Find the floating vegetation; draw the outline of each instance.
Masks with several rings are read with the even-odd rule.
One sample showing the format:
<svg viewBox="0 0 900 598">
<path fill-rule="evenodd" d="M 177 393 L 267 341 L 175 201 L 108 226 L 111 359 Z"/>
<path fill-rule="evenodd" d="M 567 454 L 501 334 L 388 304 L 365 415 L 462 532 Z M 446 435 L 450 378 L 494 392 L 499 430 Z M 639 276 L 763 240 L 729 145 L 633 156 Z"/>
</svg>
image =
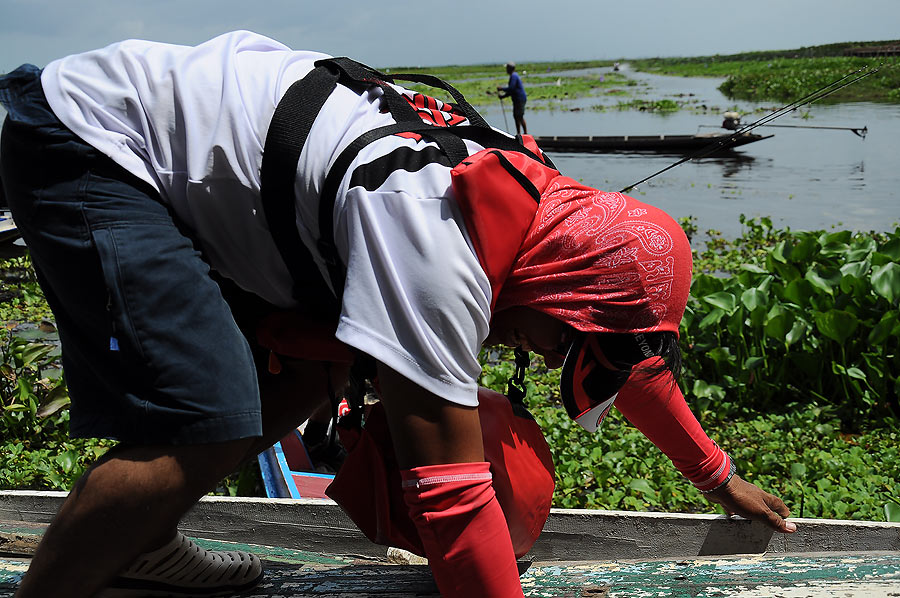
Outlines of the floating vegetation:
<svg viewBox="0 0 900 598">
<path fill-rule="evenodd" d="M 626 94 L 622 87 L 633 87 L 640 84 L 621 73 L 590 71 L 581 76 L 555 74 L 551 71 L 538 74 L 523 74 L 522 78 L 528 95 L 529 110 L 545 108 L 549 107 L 549 102 L 557 102 L 578 99 L 614 90 L 616 94 Z M 505 86 L 508 80 L 504 75 L 486 77 L 480 72 L 470 72 L 454 69 L 448 73 L 442 73 L 446 80 L 459 90 L 472 105 L 479 106 L 489 105 L 498 101 L 497 87 Z M 445 101 L 452 101 L 448 94 L 440 89 L 418 84 L 405 84 L 409 88 L 424 93 Z"/>
<path fill-rule="evenodd" d="M 832 102 L 865 100 L 874 101 L 900 102 L 900 61 L 895 57 L 864 58 L 841 56 L 829 56 L 810 58 L 792 58 L 786 57 L 755 60 L 724 57 L 712 57 L 685 59 L 661 59 L 641 60 L 630 63 L 633 69 L 652 73 L 681 76 L 725 77 L 719 90 L 726 95 L 738 99 L 758 101 L 772 100 L 785 101 L 802 97 L 861 68 L 880 65 L 879 71 L 831 95 L 826 101 Z"/>
<path fill-rule="evenodd" d="M 615 108 L 622 110 L 628 110 L 635 109 L 640 111 L 661 112 L 673 112 L 679 110 L 683 104 L 671 99 L 653 100 L 649 100 L 635 99 L 628 102 L 621 102 L 615 105 Z"/>
</svg>

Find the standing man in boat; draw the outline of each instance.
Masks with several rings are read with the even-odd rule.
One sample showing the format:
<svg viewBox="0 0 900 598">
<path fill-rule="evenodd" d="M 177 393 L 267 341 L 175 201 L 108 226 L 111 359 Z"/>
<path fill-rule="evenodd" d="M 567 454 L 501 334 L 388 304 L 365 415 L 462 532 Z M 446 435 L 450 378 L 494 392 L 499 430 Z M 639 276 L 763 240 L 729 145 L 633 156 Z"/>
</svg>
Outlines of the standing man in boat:
<svg viewBox="0 0 900 598">
<path fill-rule="evenodd" d="M 517 134 L 527 134 L 527 125 L 524 118 L 524 114 L 527 96 L 522 80 L 516 71 L 516 66 L 514 62 L 507 62 L 506 69 L 509 79 L 507 86 L 498 86 L 497 89 L 500 93 L 500 98 L 510 97 L 513 105 L 513 113 Z"/>
<path fill-rule="evenodd" d="M 781 500 L 740 479 L 729 457 L 702 432 L 673 381 L 679 359 L 677 333 L 690 286 L 691 252 L 681 228 L 666 213 L 618 193 L 602 193 L 561 175 L 528 137 L 522 143 L 491 128 L 461 97 L 452 106 L 392 84 L 381 74 L 352 61 L 292 49 L 258 34 L 239 30 L 194 47 L 130 40 L 52 62 L 42 70 L 27 64 L 0 78 L 0 98 L 9 114 L 2 131 L 0 170 L 9 202 L 60 330 L 66 379 L 72 397 L 70 433 L 121 441 L 79 479 L 44 535 L 18 591 L 17 598 L 86 598 L 97 594 L 203 596 L 248 590 L 263 576 L 259 559 L 244 553 L 203 551 L 175 530 L 182 516 L 224 476 L 297 425 L 347 379 L 345 366 L 285 360 L 277 377 L 259 369 L 210 270 L 272 308 L 301 310 L 347 346 L 376 360 L 382 399 L 403 479 L 402 491 L 443 597 L 522 596 L 510 536 L 484 455 L 477 405 L 478 352 L 484 343 L 501 343 L 540 353 L 551 368 L 568 361 L 563 382 L 571 413 L 589 430 L 597 426 L 619 392 L 622 407 L 711 501 L 786 533 L 795 529 Z M 179 568 L 155 566 L 179 560 Z"/>
</svg>

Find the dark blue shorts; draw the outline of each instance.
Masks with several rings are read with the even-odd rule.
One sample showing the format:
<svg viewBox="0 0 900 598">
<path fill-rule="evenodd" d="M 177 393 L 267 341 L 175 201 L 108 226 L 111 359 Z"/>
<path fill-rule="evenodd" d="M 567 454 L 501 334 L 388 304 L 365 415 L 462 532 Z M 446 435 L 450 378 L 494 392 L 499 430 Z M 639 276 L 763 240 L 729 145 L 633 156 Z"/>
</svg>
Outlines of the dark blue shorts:
<svg viewBox="0 0 900 598">
<path fill-rule="evenodd" d="M 518 99 L 513 98 L 512 102 L 513 106 L 513 113 L 514 117 L 522 119 L 524 116 L 526 101 L 526 99 L 516 100 Z"/>
<path fill-rule="evenodd" d="M 70 430 L 75 437 L 106 437 L 139 444 L 188 444 L 224 441 L 261 435 L 260 401 L 255 369 L 249 348 L 198 250 L 180 229 L 154 189 L 78 138 L 55 117 L 45 100 L 36 66 L 26 65 L 0 78 L 0 101 L 9 110 L 0 141 L 0 174 L 14 219 L 30 251 L 38 278 L 55 316 L 62 343 L 64 374 L 72 400 Z"/>
</svg>

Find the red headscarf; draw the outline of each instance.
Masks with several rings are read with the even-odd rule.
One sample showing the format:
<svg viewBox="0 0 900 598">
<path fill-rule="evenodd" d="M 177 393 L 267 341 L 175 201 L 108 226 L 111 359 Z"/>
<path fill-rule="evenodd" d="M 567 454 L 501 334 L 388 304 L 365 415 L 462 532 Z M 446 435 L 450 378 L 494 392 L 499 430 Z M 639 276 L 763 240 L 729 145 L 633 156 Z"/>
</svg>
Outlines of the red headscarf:
<svg viewBox="0 0 900 598">
<path fill-rule="evenodd" d="M 537 212 L 497 300 L 496 310 L 519 305 L 528 306 L 560 319 L 581 331 L 627 333 L 670 331 L 677 333 L 689 294 L 692 264 L 689 242 L 680 226 L 664 211 L 617 192 L 604 192 L 582 185 L 568 177 L 558 176 L 543 190 Z"/>
</svg>

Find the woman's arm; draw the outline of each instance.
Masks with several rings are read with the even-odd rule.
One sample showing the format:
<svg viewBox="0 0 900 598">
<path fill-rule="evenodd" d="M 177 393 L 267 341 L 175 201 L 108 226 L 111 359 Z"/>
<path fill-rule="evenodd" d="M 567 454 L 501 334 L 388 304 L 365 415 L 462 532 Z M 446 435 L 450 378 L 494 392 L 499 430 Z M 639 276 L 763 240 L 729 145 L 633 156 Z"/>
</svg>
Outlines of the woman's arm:
<svg viewBox="0 0 900 598">
<path fill-rule="evenodd" d="M 796 530 L 795 524 L 783 520 L 791 513 L 780 499 L 743 480 L 737 475 L 730 457 L 709 438 L 689 408 L 678 386 L 670 374 L 647 377 L 640 374 L 640 366 L 636 366 L 633 376 L 620 391 L 614 404 L 626 418 L 671 459 L 676 468 L 696 486 L 712 502 L 720 504 L 729 513 L 764 522 L 777 531 L 792 532 Z"/>
</svg>

